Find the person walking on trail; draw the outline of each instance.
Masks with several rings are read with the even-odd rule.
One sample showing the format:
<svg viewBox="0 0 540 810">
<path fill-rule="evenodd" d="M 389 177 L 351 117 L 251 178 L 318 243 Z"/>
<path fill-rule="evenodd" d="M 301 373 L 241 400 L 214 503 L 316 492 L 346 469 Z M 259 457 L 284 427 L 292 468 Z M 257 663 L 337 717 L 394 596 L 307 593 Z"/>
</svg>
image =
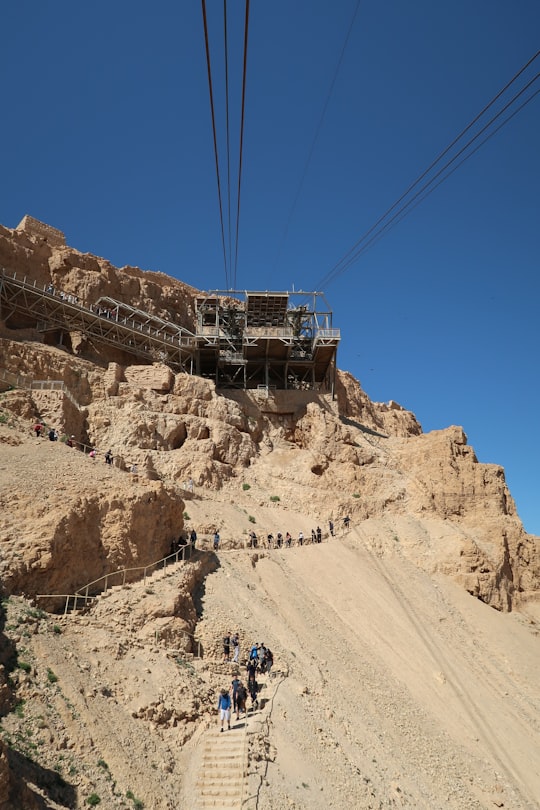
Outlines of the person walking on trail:
<svg viewBox="0 0 540 810">
<path fill-rule="evenodd" d="M 348 530 L 350 525 L 350 518 L 349 516 L 345 516 L 343 519 L 343 525 L 345 530 Z"/>
<path fill-rule="evenodd" d="M 329 520 L 329 528 L 330 536 L 333 537 L 334 535 L 334 524 L 332 520 Z"/>
<path fill-rule="evenodd" d="M 248 692 L 246 688 L 240 680 L 237 690 L 236 695 L 236 719 L 239 720 L 239 716 L 240 712 L 246 713 L 246 703 Z"/>
<path fill-rule="evenodd" d="M 256 665 L 258 663 L 258 659 L 259 657 L 258 652 L 258 648 L 257 644 L 253 644 L 250 651 L 249 657 L 249 661 L 255 661 Z"/>
<path fill-rule="evenodd" d="M 255 679 L 256 674 L 257 670 L 257 661 L 254 659 L 249 661 L 247 665 L 246 670 L 248 681 L 248 686 L 251 681 Z"/>
<path fill-rule="evenodd" d="M 230 635 L 228 634 L 224 637 L 223 642 L 223 660 L 229 663 L 230 659 Z"/>
<path fill-rule="evenodd" d="M 240 645 L 238 631 L 233 636 L 231 641 L 233 648 L 233 662 L 238 664 Z"/>
<path fill-rule="evenodd" d="M 265 671 L 268 675 L 269 679 L 271 678 L 271 669 L 274 663 L 273 654 L 270 648 L 266 648 L 264 661 L 265 661 L 264 667 Z"/>
<path fill-rule="evenodd" d="M 219 717 L 221 724 L 220 732 L 224 731 L 224 723 L 226 720 L 229 731 L 231 727 L 230 721 L 231 717 L 231 699 L 227 689 L 222 689 L 219 696 L 218 705 Z"/>
<path fill-rule="evenodd" d="M 190 535 L 190 540 L 193 551 L 195 548 L 197 539 L 197 535 L 195 529 L 192 529 Z"/>
<path fill-rule="evenodd" d="M 316 536 L 317 543 L 321 543 L 322 541 L 322 531 L 319 525 L 318 527 L 317 525 Z"/>
<path fill-rule="evenodd" d="M 302 546 L 304 541 L 304 536 L 302 531 L 300 531 L 298 537 L 298 542 L 300 546 Z"/>
<path fill-rule="evenodd" d="M 258 699 L 258 690 L 259 688 L 255 678 L 252 678 L 248 683 L 249 693 L 251 697 L 251 704 L 252 714 L 255 709 L 258 709 L 259 704 Z"/>
<path fill-rule="evenodd" d="M 231 683 L 230 691 L 232 698 L 232 703 L 233 711 L 238 715 L 237 704 L 237 696 L 238 690 L 241 684 L 241 682 L 238 677 L 238 673 L 236 673 Z"/>
<path fill-rule="evenodd" d="M 220 540 L 220 536 L 217 530 L 216 530 L 215 535 L 214 533 L 213 546 L 214 550 L 217 551 L 219 548 Z"/>
<path fill-rule="evenodd" d="M 109 449 L 105 454 L 104 459 L 105 463 L 109 464 L 107 465 L 112 465 L 113 463 L 113 456 L 111 450 Z"/>
</svg>

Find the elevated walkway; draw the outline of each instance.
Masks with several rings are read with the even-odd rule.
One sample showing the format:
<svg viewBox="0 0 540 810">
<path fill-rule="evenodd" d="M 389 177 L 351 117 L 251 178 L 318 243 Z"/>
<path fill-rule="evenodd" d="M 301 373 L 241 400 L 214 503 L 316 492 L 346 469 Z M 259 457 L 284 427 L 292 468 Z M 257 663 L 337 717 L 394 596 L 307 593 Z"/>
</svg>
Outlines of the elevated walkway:
<svg viewBox="0 0 540 810">
<path fill-rule="evenodd" d="M 117 309 L 115 317 L 111 316 L 112 307 L 118 303 L 108 299 L 109 305 L 100 304 L 85 306 L 74 297 L 57 291 L 49 285 L 43 288 L 38 285 L 8 274 L 3 269 L 0 275 L 0 316 L 8 322 L 13 321 L 20 327 L 37 328 L 40 332 L 77 331 L 106 344 L 122 350 L 148 363 L 159 361 L 166 363 L 175 371 L 186 371 L 193 374 L 197 344 L 194 337 L 179 327 L 159 320 L 131 308 Z"/>
<path fill-rule="evenodd" d="M 65 333 L 80 332 L 90 339 L 119 349 L 146 363 L 163 362 L 175 371 L 213 378 L 217 387 L 248 389 L 285 389 L 334 391 L 337 349 L 340 341 L 340 330 L 332 327 L 332 315 L 320 293 L 214 291 L 196 299 L 196 332 L 107 296 L 102 297 L 95 303 L 87 305 L 75 296 L 56 290 L 50 283 L 44 287 L 2 270 L 0 276 L 0 315 L 10 327 L 36 329 L 42 333 L 57 334 L 57 342 L 62 344 Z M 310 296 L 313 300 L 309 305 L 304 303 Z"/>
</svg>

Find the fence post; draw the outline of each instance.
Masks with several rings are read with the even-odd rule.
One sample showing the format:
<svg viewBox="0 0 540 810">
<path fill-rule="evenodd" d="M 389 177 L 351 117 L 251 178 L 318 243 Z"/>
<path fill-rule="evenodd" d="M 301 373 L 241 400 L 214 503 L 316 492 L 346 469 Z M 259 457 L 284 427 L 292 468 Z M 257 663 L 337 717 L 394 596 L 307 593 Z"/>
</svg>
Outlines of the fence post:
<svg viewBox="0 0 540 810">
<path fill-rule="evenodd" d="M 69 599 L 69 595 L 67 596 L 66 597 L 66 601 L 64 613 L 64 616 L 66 616 L 68 612 Z"/>
</svg>

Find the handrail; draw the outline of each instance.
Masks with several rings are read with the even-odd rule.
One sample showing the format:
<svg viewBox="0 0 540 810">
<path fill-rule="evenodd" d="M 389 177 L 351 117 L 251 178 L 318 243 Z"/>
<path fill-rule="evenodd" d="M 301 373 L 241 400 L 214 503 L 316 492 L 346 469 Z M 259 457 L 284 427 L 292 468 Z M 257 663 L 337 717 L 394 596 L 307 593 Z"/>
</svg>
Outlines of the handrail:
<svg viewBox="0 0 540 810">
<path fill-rule="evenodd" d="M 121 569 L 106 574 L 78 589 L 75 593 L 83 597 L 81 590 L 85 590 L 84 596 L 88 598 L 88 589 L 93 586 L 104 580 L 105 584 L 104 592 L 107 592 L 108 583 L 108 579 L 113 577 L 119 574 L 123 574 L 122 586 L 126 585 L 126 574 L 137 571 L 143 571 L 143 584 L 146 584 L 147 571 L 158 566 L 164 562 L 163 569 L 165 570 L 168 562 L 174 558 L 174 562 L 178 563 L 180 555 L 183 562 L 185 561 L 185 552 L 187 548 L 191 548 L 191 544 L 187 544 L 175 552 L 153 563 L 147 565 Z"/>
<path fill-rule="evenodd" d="M 191 555 L 191 544 L 187 544 L 175 552 L 149 565 L 130 568 L 120 569 L 110 572 L 87 584 L 81 587 L 71 594 L 37 594 L 36 598 L 42 599 L 51 598 L 65 598 L 66 600 L 64 611 L 64 616 L 68 615 L 69 607 L 69 601 L 74 600 L 73 612 L 77 610 L 77 604 L 78 600 L 84 600 L 84 607 L 89 600 L 95 600 L 108 590 L 109 579 L 117 575 L 123 575 L 121 587 L 126 586 L 126 574 L 135 571 L 143 571 L 144 573 L 142 580 L 146 585 L 147 577 L 147 573 L 149 569 L 159 570 L 157 567 L 163 563 L 163 570 L 166 570 L 169 561 L 178 563 L 180 557 L 182 562 L 186 561 L 186 549 L 190 548 L 190 557 Z M 88 589 L 104 580 L 106 586 L 97 594 L 90 594 Z"/>
<path fill-rule="evenodd" d="M 79 411 L 82 407 L 63 380 L 37 380 L 17 374 L 6 369 L 0 369 L 0 379 L 9 382 L 19 388 L 23 388 L 27 390 L 57 390 L 62 391 L 65 395 L 75 406 Z"/>
</svg>

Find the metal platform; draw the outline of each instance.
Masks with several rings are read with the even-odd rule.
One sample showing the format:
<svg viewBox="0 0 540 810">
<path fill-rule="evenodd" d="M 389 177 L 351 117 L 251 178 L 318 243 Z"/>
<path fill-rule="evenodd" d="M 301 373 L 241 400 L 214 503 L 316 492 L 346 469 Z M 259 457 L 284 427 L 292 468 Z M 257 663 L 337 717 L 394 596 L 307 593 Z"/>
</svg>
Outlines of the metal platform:
<svg viewBox="0 0 540 810">
<path fill-rule="evenodd" d="M 35 328 L 44 333 L 58 333 L 60 343 L 65 333 L 77 331 L 93 340 L 119 349 L 146 363 L 161 361 L 177 372 L 184 372 L 212 378 L 219 388 L 320 389 L 333 393 L 337 350 L 341 333 L 332 326 L 332 314 L 321 293 L 240 291 L 213 291 L 196 298 L 196 331 L 192 332 L 184 327 L 107 296 L 89 305 L 49 285 L 43 287 L 2 270 L 0 277 L 0 315 L 9 326 Z"/>
</svg>

